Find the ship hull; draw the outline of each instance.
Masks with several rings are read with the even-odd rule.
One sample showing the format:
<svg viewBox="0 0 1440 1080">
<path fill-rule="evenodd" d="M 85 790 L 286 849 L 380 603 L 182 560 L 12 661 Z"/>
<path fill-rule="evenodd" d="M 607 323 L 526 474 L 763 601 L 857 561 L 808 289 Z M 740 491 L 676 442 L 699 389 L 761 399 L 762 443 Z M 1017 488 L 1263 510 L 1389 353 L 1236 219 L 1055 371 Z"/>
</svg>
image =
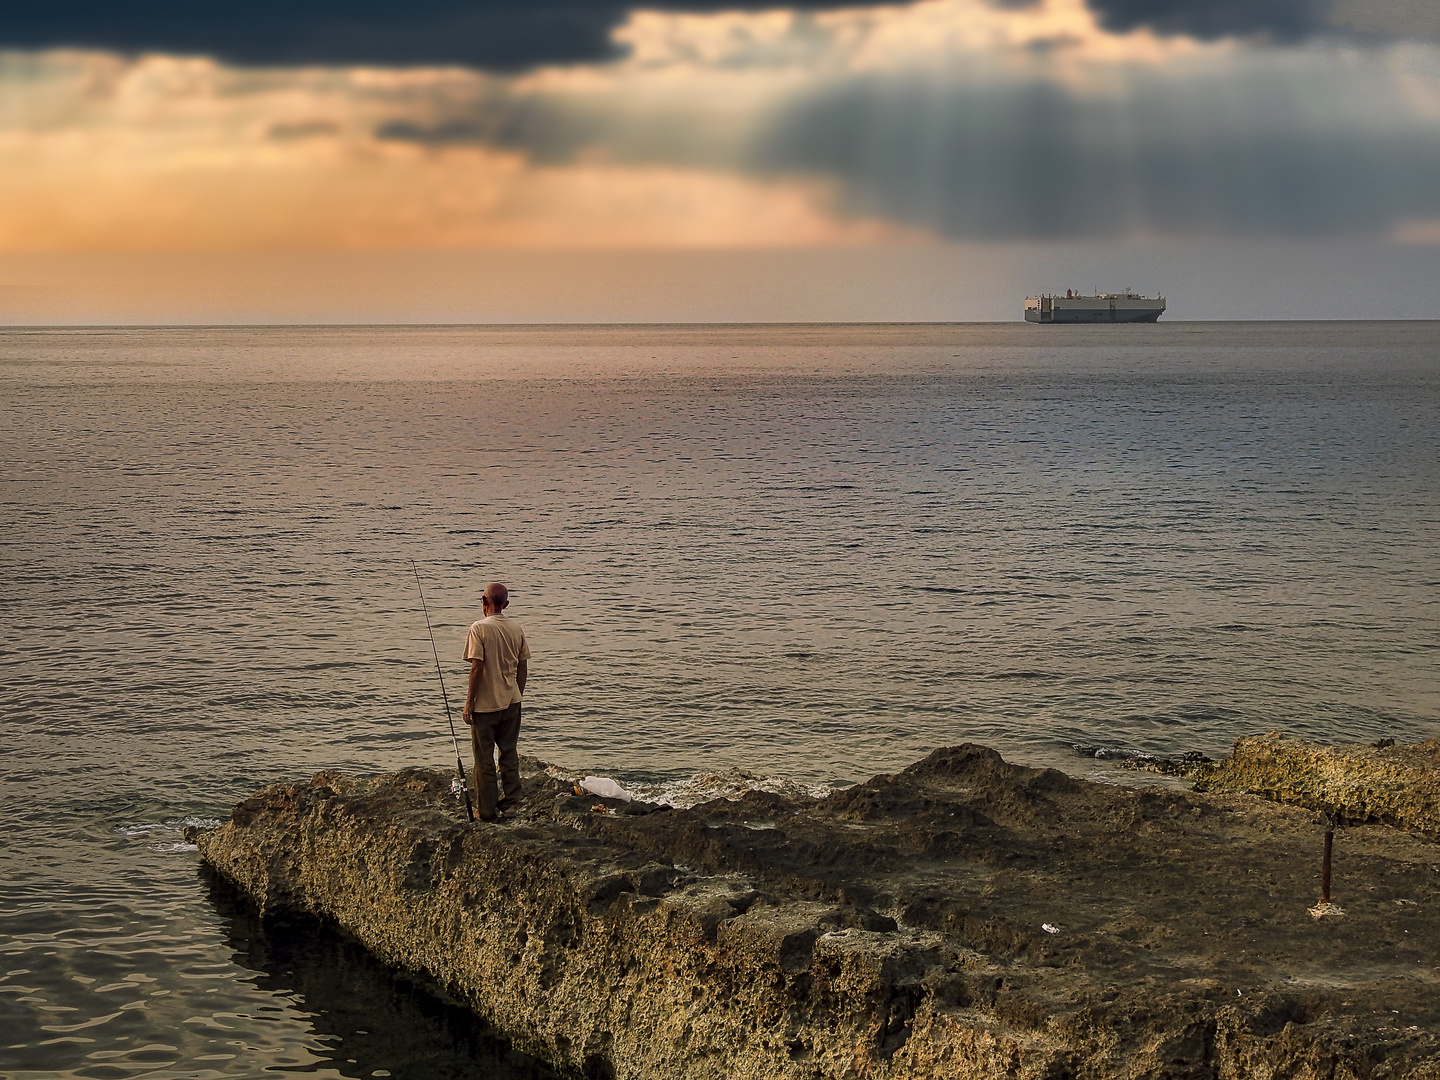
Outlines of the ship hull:
<svg viewBox="0 0 1440 1080">
<path fill-rule="evenodd" d="M 1038 323 L 1154 323 L 1165 310 L 1165 299 L 1117 296 L 1096 298 L 1039 297 L 1027 300 L 1024 314 L 1027 321 Z"/>
</svg>

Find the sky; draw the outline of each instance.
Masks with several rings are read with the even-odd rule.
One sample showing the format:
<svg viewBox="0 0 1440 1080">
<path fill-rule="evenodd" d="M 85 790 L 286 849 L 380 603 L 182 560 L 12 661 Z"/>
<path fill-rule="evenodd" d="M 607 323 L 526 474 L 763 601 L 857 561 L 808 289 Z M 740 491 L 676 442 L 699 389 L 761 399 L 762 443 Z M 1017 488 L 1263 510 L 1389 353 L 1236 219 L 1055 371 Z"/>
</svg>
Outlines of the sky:
<svg viewBox="0 0 1440 1080">
<path fill-rule="evenodd" d="M 1024 294 L 1073 288 L 1165 292 L 1173 318 L 1440 318 L 1440 5 L 1431 0 L 928 0 L 896 5 L 670 2 L 634 7 L 595 0 L 366 0 L 202 5 L 174 0 L 11 0 L 0 33 L 0 323 L 1017 319 Z"/>
</svg>

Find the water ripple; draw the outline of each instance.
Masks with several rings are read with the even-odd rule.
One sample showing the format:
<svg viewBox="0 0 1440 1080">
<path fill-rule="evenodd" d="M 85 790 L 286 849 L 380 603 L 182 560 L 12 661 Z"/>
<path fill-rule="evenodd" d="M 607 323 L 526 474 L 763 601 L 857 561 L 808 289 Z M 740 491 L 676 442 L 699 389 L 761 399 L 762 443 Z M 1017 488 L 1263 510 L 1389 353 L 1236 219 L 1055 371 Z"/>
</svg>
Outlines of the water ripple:
<svg viewBox="0 0 1440 1080">
<path fill-rule="evenodd" d="M 1274 729 L 1328 741 L 1429 738 L 1440 723 L 1440 335 L 1433 323 L 1326 328 L 1190 327 L 1037 339 L 1032 328 L 917 328 L 910 343 L 874 328 L 748 330 L 743 350 L 675 330 L 463 330 L 0 331 L 0 354 L 20 347 L 38 362 L 5 370 L 9 423 L 0 430 L 0 504 L 14 526 L 0 541 L 0 734 L 7 748 L 0 788 L 0 1070 L 8 1077 L 224 1077 L 295 1071 L 327 1076 L 541 1075 L 332 942 L 259 924 L 200 877 L 181 833 L 277 778 L 453 763 L 443 704 L 409 563 L 419 563 L 453 708 L 467 672 L 460 647 L 486 581 L 506 579 L 535 653 L 523 740 L 526 753 L 661 791 L 708 790 L 696 774 L 719 765 L 786 785 L 833 786 L 904 766 L 938 745 L 979 740 L 1018 760 L 1133 783 L 1108 757 L 1080 757 L 1075 744 L 1116 754 L 1225 753 L 1236 735 Z M 667 374 L 631 366 L 628 334 L 650 340 Z M 475 349 L 513 360 L 513 379 L 475 375 Z M 333 987 L 359 980 L 369 1012 L 358 1021 Z"/>
</svg>

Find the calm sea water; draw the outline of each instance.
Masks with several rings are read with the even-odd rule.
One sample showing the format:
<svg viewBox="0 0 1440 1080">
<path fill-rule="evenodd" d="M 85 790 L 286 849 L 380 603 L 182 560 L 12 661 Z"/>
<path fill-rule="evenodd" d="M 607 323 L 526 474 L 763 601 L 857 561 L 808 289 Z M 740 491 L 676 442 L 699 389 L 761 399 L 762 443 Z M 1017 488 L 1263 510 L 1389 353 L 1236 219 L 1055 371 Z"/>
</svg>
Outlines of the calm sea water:
<svg viewBox="0 0 1440 1080">
<path fill-rule="evenodd" d="M 671 790 L 703 772 L 735 767 L 770 781 L 832 786 L 901 767 L 940 745 L 980 740 L 1015 760 L 1126 783 L 1110 752 L 1225 752 L 1236 735 L 1276 729 L 1325 741 L 1429 738 L 1440 724 L 1440 323 L 1161 325 L 1150 327 L 941 326 L 75 330 L 0 330 L 4 522 L 1 538 L 0 1075 L 7 1077 L 544 1076 L 335 937 L 261 925 L 199 873 L 180 826 L 219 817 L 255 787 L 331 767 L 363 773 L 454 762 L 410 560 L 423 576 L 452 698 L 463 684 L 462 639 L 486 581 L 504 579 L 535 650 L 522 750 L 549 760 Z"/>
</svg>

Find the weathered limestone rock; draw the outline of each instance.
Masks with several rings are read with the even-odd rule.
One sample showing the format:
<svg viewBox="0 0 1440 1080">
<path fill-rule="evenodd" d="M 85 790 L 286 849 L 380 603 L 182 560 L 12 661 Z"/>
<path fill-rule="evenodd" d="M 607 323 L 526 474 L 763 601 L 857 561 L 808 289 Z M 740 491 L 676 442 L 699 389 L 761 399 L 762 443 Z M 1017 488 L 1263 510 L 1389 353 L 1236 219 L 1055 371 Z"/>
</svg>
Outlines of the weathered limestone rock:
<svg viewBox="0 0 1440 1080">
<path fill-rule="evenodd" d="M 574 795 L 559 781 L 532 775 L 522 816 L 498 825 L 469 825 L 449 791 L 450 774 L 417 770 L 361 781 L 323 772 L 307 783 L 273 785 L 237 806 L 229 823 L 199 840 L 203 858 L 269 909 L 292 908 L 334 919 L 385 961 L 427 975 L 531 1053 L 588 1076 L 640 1080 L 714 1078 L 1038 1080 L 1440 1078 L 1440 847 L 1382 825 L 1346 830 L 1337 849 L 1334 898 L 1348 914 L 1318 922 L 1305 912 L 1316 900 L 1321 834 L 1313 813 L 1247 796 L 1110 787 L 1007 764 L 983 746 L 941 749 L 912 767 L 814 801 L 756 793 L 683 811 L 624 814 L 625 804 Z"/>
<path fill-rule="evenodd" d="M 1326 747 L 1274 733 L 1236 740 L 1232 756 L 1215 765 L 1205 766 L 1192 774 L 1196 791 L 1245 792 L 1326 813 L 1347 823 L 1378 822 L 1440 838 L 1440 739 L 1409 745 L 1396 745 L 1389 739 L 1382 744 Z"/>
</svg>

